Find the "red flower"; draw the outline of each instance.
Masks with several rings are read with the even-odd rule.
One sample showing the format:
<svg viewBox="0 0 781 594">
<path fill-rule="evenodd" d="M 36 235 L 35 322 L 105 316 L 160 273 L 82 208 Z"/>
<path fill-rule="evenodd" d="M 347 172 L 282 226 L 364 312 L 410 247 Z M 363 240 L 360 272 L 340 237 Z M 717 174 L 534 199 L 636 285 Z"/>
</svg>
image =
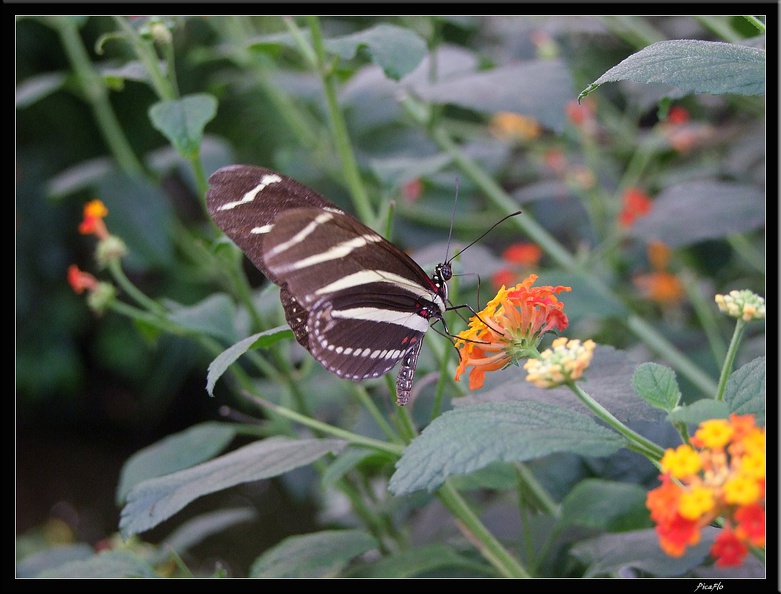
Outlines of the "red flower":
<svg viewBox="0 0 781 594">
<path fill-rule="evenodd" d="M 684 107 L 678 106 L 671 107 L 667 116 L 667 122 L 671 124 L 677 125 L 681 125 L 686 123 L 690 120 L 689 112 Z"/>
<path fill-rule="evenodd" d="M 520 242 L 509 246 L 502 252 L 502 259 L 508 262 L 518 264 L 525 266 L 533 266 L 538 264 L 543 252 L 540 247 L 534 243 Z"/>
<path fill-rule="evenodd" d="M 70 266 L 69 265 L 67 276 L 68 282 L 72 288 L 77 294 L 81 294 L 86 290 L 94 291 L 98 285 L 97 279 L 92 275 L 82 271 L 75 264 Z"/>
<path fill-rule="evenodd" d="M 79 232 L 82 234 L 94 234 L 100 239 L 106 239 L 109 235 L 103 219 L 109 212 L 101 200 L 93 200 L 86 204 L 84 208 L 84 217 L 79 226 Z"/>
<path fill-rule="evenodd" d="M 630 187 L 624 191 L 622 198 L 623 202 L 623 207 L 618 217 L 619 224 L 625 228 L 631 227 L 635 220 L 646 215 L 651 211 L 653 203 L 646 193 L 638 188 Z"/>
<path fill-rule="evenodd" d="M 729 527 L 725 527 L 716 538 L 711 550 L 711 554 L 716 560 L 716 567 L 727 567 L 740 565 L 748 552 L 748 548 L 736 535 Z"/>
</svg>

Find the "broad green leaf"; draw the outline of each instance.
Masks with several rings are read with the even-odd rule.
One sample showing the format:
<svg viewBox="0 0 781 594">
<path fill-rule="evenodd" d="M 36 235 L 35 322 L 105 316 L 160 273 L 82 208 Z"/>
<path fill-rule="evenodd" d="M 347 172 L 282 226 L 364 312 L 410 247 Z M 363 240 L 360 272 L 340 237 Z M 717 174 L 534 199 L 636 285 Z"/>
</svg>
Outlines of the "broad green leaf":
<svg viewBox="0 0 781 594">
<path fill-rule="evenodd" d="M 378 24 L 368 29 L 352 34 L 340 37 L 325 39 L 324 44 L 326 51 L 338 55 L 344 59 L 352 59 L 360 49 L 365 49 L 374 63 L 381 67 L 387 76 L 394 80 L 398 80 L 415 69 L 427 53 L 426 42 L 412 30 L 388 24 Z"/>
<path fill-rule="evenodd" d="M 728 379 L 723 400 L 729 405 L 730 412 L 741 414 L 754 414 L 757 425 L 763 425 L 765 421 L 766 393 L 766 362 L 764 356 L 755 359 L 744 365 L 732 373 Z"/>
<path fill-rule="evenodd" d="M 508 111 L 532 117 L 545 127 L 558 132 L 563 130 L 565 123 L 566 104 L 573 96 L 571 73 L 561 60 L 533 60 L 455 77 L 430 85 L 417 86 L 415 92 L 425 100 L 437 103 L 448 103 L 491 114 L 501 111 Z"/>
<path fill-rule="evenodd" d="M 154 127 L 164 135 L 185 159 L 197 157 L 203 133 L 204 128 L 216 115 L 217 101 L 213 96 L 203 93 L 186 96 L 180 99 L 158 102 L 149 108 L 149 117 Z"/>
<path fill-rule="evenodd" d="M 274 477 L 310 463 L 328 453 L 336 453 L 346 445 L 346 441 L 334 439 L 304 439 L 296 440 L 279 437 L 272 437 L 249 445 L 194 467 L 165 476 L 146 480 L 133 487 L 127 495 L 127 503 L 122 510 L 120 520 L 120 530 L 124 538 L 149 529 L 170 517 L 198 497 L 247 482 Z"/>
<path fill-rule="evenodd" d="M 317 578 L 337 576 L 350 562 L 355 557 L 378 547 L 378 542 L 373 536 L 360 530 L 330 530 L 286 538 L 279 544 L 267 551 L 254 562 L 250 571 L 250 577 L 281 578 Z"/>
<path fill-rule="evenodd" d="M 206 388 L 209 395 L 213 396 L 213 390 L 217 381 L 234 362 L 241 356 L 248 351 L 254 348 L 265 348 L 278 341 L 292 337 L 294 333 L 286 326 L 281 326 L 253 335 L 242 340 L 228 348 L 215 358 L 209 365 L 207 375 L 207 384 Z"/>
<path fill-rule="evenodd" d="M 496 576 L 495 571 L 490 566 L 475 561 L 460 554 L 450 546 L 436 543 L 405 550 L 373 562 L 364 563 L 348 573 L 348 577 L 371 578 L 400 578 L 441 574 L 440 577 L 446 577 L 455 570 L 461 570 L 472 575 L 483 576 Z"/>
<path fill-rule="evenodd" d="M 626 353 L 608 346 L 599 345 L 596 349 L 590 366 L 581 387 L 618 418 L 623 421 L 633 421 L 644 420 L 654 422 L 663 418 L 663 413 L 651 407 L 635 395 L 630 383 L 637 366 Z M 492 402 L 513 401 L 533 401 L 545 404 L 552 402 L 559 406 L 590 415 L 594 414 L 567 388 L 541 389 L 528 382 L 518 380 L 526 374 L 514 366 L 498 373 L 510 378 L 486 390 L 453 400 L 456 407 Z M 503 376 L 498 374 L 497 379 Z"/>
<path fill-rule="evenodd" d="M 235 303 L 226 293 L 214 294 L 191 306 L 182 306 L 178 304 L 168 315 L 169 319 L 188 330 L 207 335 L 223 340 L 228 343 L 232 343 L 237 340 L 235 322 L 235 316 L 236 312 Z"/>
<path fill-rule="evenodd" d="M 578 484 L 567 496 L 562 504 L 561 523 L 571 524 L 593 528 L 604 531 L 617 532 L 651 527 L 648 511 L 645 505 L 647 490 L 636 485 L 597 479 L 588 479 Z"/>
<path fill-rule="evenodd" d="M 682 423 L 692 426 L 697 426 L 703 421 L 711 419 L 728 418 L 729 412 L 728 407 L 726 403 L 707 398 L 703 398 L 688 405 L 676 408 L 668 414 L 668 421 L 675 423 Z"/>
<path fill-rule="evenodd" d="M 608 71 L 592 84 L 592 88 L 607 82 L 629 80 L 641 83 L 663 83 L 674 86 L 687 92 L 718 94 L 732 93 L 746 95 L 759 95 L 765 93 L 765 77 L 766 59 L 764 50 L 735 44 L 695 40 L 671 40 L 657 42 L 630 56 Z"/>
<path fill-rule="evenodd" d="M 632 387 L 637 394 L 651 406 L 669 412 L 677 406 L 681 396 L 674 371 L 668 367 L 649 362 L 641 364 L 636 370 L 632 378 Z"/>
<path fill-rule="evenodd" d="M 122 263 L 135 270 L 139 269 L 158 268 L 168 269 L 174 265 L 173 230 L 176 226 L 175 217 L 170 199 L 164 193 L 159 185 L 139 176 L 131 176 L 118 173 L 101 179 L 95 193 L 107 206 L 109 213 L 105 220 L 106 225 L 111 233 L 122 238 L 128 246 L 128 254 Z"/>
<path fill-rule="evenodd" d="M 210 459 L 224 449 L 236 435 L 237 426 L 233 424 L 213 422 L 206 422 L 169 436 L 158 442 L 142 449 L 131 456 L 122 467 L 116 497 L 117 504 L 121 505 L 130 489 L 137 484 L 148 479 L 165 475 L 181 470 Z"/>
<path fill-rule="evenodd" d="M 667 188 L 655 197 L 652 212 L 637 220 L 630 230 L 630 234 L 646 241 L 661 241 L 673 248 L 683 247 L 708 239 L 716 239 L 760 228 L 765 224 L 765 193 L 756 186 L 739 183 L 716 181 L 692 181 Z"/>
<path fill-rule="evenodd" d="M 629 567 L 661 577 L 679 576 L 702 563 L 708 554 L 717 530 L 707 526 L 702 532 L 702 538 L 699 544 L 687 549 L 684 555 L 677 558 L 668 556 L 659 546 L 658 535 L 654 529 L 640 530 L 615 534 L 608 534 L 581 541 L 572 547 L 571 552 L 576 558 L 589 566 L 584 577 L 618 576 Z"/>
<path fill-rule="evenodd" d="M 372 449 L 353 446 L 339 454 L 333 462 L 328 467 L 326 471 L 321 478 L 321 482 L 324 487 L 332 486 L 348 472 L 365 460 L 372 458 L 379 458 L 377 451 Z"/>
<path fill-rule="evenodd" d="M 98 578 L 159 577 L 150 564 L 145 560 L 126 550 L 112 550 L 95 555 L 88 559 L 73 561 L 42 572 L 36 577 L 47 578 Z"/>
<path fill-rule="evenodd" d="M 496 461 L 512 462 L 529 460 L 555 452 L 574 452 L 584 456 L 605 456 L 613 453 L 626 444 L 626 440 L 614 432 L 595 423 L 590 417 L 548 404 L 532 402 L 499 402 L 454 409 L 437 418 L 409 445 L 396 465 L 397 469 L 389 482 L 389 490 L 396 494 L 404 494 L 423 489 L 431 491 L 440 486 L 449 476 L 466 474 L 481 469 Z"/>
<path fill-rule="evenodd" d="M 59 199 L 96 185 L 105 178 L 116 174 L 115 163 L 111 158 L 103 156 L 80 162 L 52 177 L 46 185 L 46 192 L 49 197 Z"/>
<path fill-rule="evenodd" d="M 19 83 L 16 88 L 16 109 L 22 109 L 31 105 L 62 88 L 67 78 L 66 74 L 61 72 L 50 72 L 48 73 L 32 76 Z"/>
<path fill-rule="evenodd" d="M 180 555 L 197 545 L 209 536 L 222 532 L 235 525 L 256 519 L 259 513 L 253 508 L 239 508 L 235 509 L 222 509 L 201 515 L 189 520 L 180 526 L 163 541 L 158 549 L 159 555 L 155 562 L 163 562 L 169 557 L 171 549 Z"/>
</svg>

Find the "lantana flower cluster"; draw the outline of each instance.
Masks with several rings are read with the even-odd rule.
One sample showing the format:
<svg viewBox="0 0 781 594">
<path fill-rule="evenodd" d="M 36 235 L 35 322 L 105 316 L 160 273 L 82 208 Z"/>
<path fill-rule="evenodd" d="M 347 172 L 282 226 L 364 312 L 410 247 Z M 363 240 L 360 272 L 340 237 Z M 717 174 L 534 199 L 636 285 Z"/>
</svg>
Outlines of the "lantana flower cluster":
<svg viewBox="0 0 781 594">
<path fill-rule="evenodd" d="M 747 555 L 749 546 L 762 547 L 765 543 L 765 428 L 756 427 L 753 415 L 732 414 L 729 419 L 713 419 L 701 423 L 690 443 L 666 451 L 661 461 L 663 473 L 660 477 L 662 485 L 648 493 L 646 504 L 656 525 L 661 547 L 669 556 L 681 557 L 688 546 L 696 545 L 700 539 L 702 528 L 723 517 L 723 526 L 710 551 L 719 567 L 739 565 Z"/>
<path fill-rule="evenodd" d="M 568 324 L 567 316 L 563 311 L 563 305 L 555 295 L 560 292 L 571 291 L 571 287 L 557 286 L 532 287 L 538 276 L 532 273 L 522 282 L 511 288 L 502 287 L 482 311 L 470 319 L 469 328 L 458 335 L 456 345 L 460 350 L 460 362 L 454 379 L 458 380 L 468 367 L 472 367 L 469 377 L 469 389 L 477 389 L 483 385 L 486 372 L 500 369 L 523 358 L 538 355 L 537 347 L 545 332 L 564 330 Z"/>
</svg>

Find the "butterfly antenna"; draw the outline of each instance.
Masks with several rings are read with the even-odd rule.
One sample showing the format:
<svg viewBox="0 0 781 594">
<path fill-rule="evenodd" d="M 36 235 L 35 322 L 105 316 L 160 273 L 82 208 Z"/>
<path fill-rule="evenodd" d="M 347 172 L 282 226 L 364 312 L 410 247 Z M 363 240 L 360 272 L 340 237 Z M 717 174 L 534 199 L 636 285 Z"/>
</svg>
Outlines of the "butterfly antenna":
<svg viewBox="0 0 781 594">
<path fill-rule="evenodd" d="M 456 176 L 455 185 L 455 195 L 452 214 L 451 215 L 451 219 L 445 257 L 445 262 L 449 262 L 453 260 L 448 258 L 448 256 L 451 243 L 454 225 L 454 221 L 456 212 L 457 202 L 459 190 L 459 178 L 460 177 Z"/>
<path fill-rule="evenodd" d="M 465 251 L 470 247 L 478 242 L 494 229 L 496 227 L 508 219 L 523 213 L 519 210 L 507 215 L 495 223 L 488 229 L 476 239 L 460 250 L 454 254 L 454 256 L 448 261 L 452 261 Z M 451 234 L 452 232 L 452 222 L 451 224 Z M 449 248 L 450 241 L 448 241 L 448 246 Z"/>
</svg>

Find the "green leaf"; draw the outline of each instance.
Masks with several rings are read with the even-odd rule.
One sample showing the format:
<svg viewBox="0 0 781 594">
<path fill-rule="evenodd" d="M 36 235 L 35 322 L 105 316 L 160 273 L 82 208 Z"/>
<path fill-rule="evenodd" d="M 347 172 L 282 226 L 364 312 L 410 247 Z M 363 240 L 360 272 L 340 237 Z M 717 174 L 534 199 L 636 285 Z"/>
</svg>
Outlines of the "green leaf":
<svg viewBox="0 0 781 594">
<path fill-rule="evenodd" d="M 572 547 L 571 552 L 578 560 L 590 565 L 584 577 L 611 576 L 618 576 L 622 570 L 629 567 L 645 571 L 657 576 L 675 576 L 680 575 L 702 563 L 708 555 L 715 530 L 705 528 L 711 534 L 709 538 L 688 549 L 683 556 L 677 558 L 666 555 L 659 546 L 658 536 L 654 529 L 641 530 L 616 534 L 608 534 L 581 541 Z"/>
<path fill-rule="evenodd" d="M 683 247 L 708 239 L 717 239 L 760 228 L 765 224 L 765 195 L 760 188 L 745 184 L 717 181 L 694 181 L 673 186 L 663 191 L 655 197 L 652 212 L 637 220 L 630 230 L 630 234 L 646 241 L 661 241 L 673 248 Z"/>
<path fill-rule="evenodd" d="M 724 419 L 728 418 L 729 412 L 728 407 L 726 403 L 707 398 L 703 398 L 688 405 L 677 408 L 668 414 L 668 420 L 673 423 L 682 423 L 691 426 L 695 426 L 706 420 L 723 418 Z"/>
<path fill-rule="evenodd" d="M 585 456 L 605 456 L 613 453 L 626 444 L 626 440 L 615 432 L 599 425 L 587 416 L 548 404 L 532 402 L 500 402 L 459 408 L 445 413 L 436 419 L 409 445 L 396 465 L 397 469 L 389 482 L 389 490 L 396 494 L 404 494 L 423 489 L 431 491 L 440 486 L 449 476 L 465 474 L 481 469 L 496 461 L 512 462 L 529 460 L 555 452 L 573 452 Z"/>
<path fill-rule="evenodd" d="M 379 24 L 360 32 L 340 37 L 325 39 L 324 44 L 326 51 L 337 55 L 344 59 L 352 59 L 360 49 L 365 49 L 370 56 L 373 62 L 380 66 L 388 77 L 394 80 L 398 80 L 415 69 L 427 53 L 426 42 L 414 32 L 408 29 L 388 24 Z"/>
<path fill-rule="evenodd" d="M 250 571 L 250 577 L 281 578 L 317 578 L 337 576 L 349 563 L 355 557 L 378 547 L 378 542 L 373 536 L 360 530 L 331 530 L 287 538 L 260 556 L 253 564 Z"/>
<path fill-rule="evenodd" d="M 496 576 L 495 571 L 490 567 L 470 559 L 460 554 L 451 547 L 443 544 L 430 544 L 414 548 L 407 549 L 396 554 L 384 557 L 377 561 L 365 563 L 349 572 L 349 577 L 370 578 L 393 578 L 412 577 L 441 572 L 441 577 L 446 577 L 459 569 L 467 571 L 474 575 Z"/>
<path fill-rule="evenodd" d="M 745 46 L 726 43 L 694 40 L 674 40 L 657 42 L 630 56 L 600 77 L 592 86 L 623 80 L 629 80 L 641 83 L 666 83 L 688 92 L 718 94 L 730 93 L 748 95 L 760 95 L 765 93 L 765 77 L 766 59 L 764 50 Z"/>
<path fill-rule="evenodd" d="M 578 484 L 567 496 L 562 504 L 561 523 L 566 524 L 578 525 L 605 531 L 616 532 L 651 527 L 648 511 L 645 505 L 647 493 L 645 489 L 637 485 L 627 484 L 597 479 L 588 479 Z"/>
<path fill-rule="evenodd" d="M 294 440 L 281 437 L 273 437 L 246 446 L 213 460 L 166 476 L 145 480 L 131 489 L 127 496 L 127 503 L 122 510 L 120 520 L 120 530 L 124 538 L 149 529 L 170 517 L 198 497 L 247 482 L 273 477 L 310 463 L 328 453 L 336 453 L 346 445 L 346 441 L 334 439 L 306 439 Z"/>
<path fill-rule="evenodd" d="M 754 414 L 757 425 L 763 425 L 765 421 L 766 393 L 766 367 L 765 356 L 754 359 L 732 373 L 728 379 L 723 400 L 729 405 L 730 412 L 741 414 Z"/>
<path fill-rule="evenodd" d="M 215 117 L 217 109 L 217 101 L 213 96 L 203 93 L 186 96 L 180 99 L 157 102 L 149 108 L 149 117 L 154 127 L 164 135 L 179 152 L 182 156 L 189 159 L 197 157 L 205 125 Z"/>
<path fill-rule="evenodd" d="M 488 70 L 452 77 L 432 85 L 415 85 L 415 93 L 424 99 L 436 103 L 448 103 L 491 114 L 500 111 L 509 111 L 532 117 L 545 127 L 558 132 L 562 131 L 566 122 L 566 104 L 573 96 L 572 78 L 568 67 L 561 60 L 532 60 Z"/>
<path fill-rule="evenodd" d="M 179 527 L 164 540 L 158 548 L 159 558 L 154 561 L 162 563 L 170 554 L 171 549 L 180 555 L 197 545 L 209 536 L 222 532 L 235 525 L 256 519 L 259 513 L 253 508 L 238 508 L 234 509 L 223 509 L 200 515 L 187 521 Z"/>
<path fill-rule="evenodd" d="M 265 348 L 281 340 L 294 337 L 291 329 L 287 326 L 280 326 L 251 336 L 233 345 L 224 351 L 213 360 L 209 365 L 207 375 L 207 384 L 206 388 L 209 395 L 213 397 L 213 390 L 217 381 L 234 362 L 241 356 L 248 351 L 255 348 Z"/>
<path fill-rule="evenodd" d="M 88 190 L 105 178 L 116 174 L 115 163 L 111 158 L 103 156 L 78 163 L 62 171 L 47 182 L 46 192 L 49 197 L 59 199 L 82 190 Z"/>
<path fill-rule="evenodd" d="M 381 458 L 375 450 L 367 448 L 353 446 L 341 453 L 328 467 L 321 479 L 321 483 L 325 487 L 333 486 L 338 481 L 348 472 L 357 466 L 365 460 L 373 458 Z"/>
<path fill-rule="evenodd" d="M 67 78 L 66 74 L 61 72 L 50 72 L 48 73 L 32 76 L 17 85 L 16 90 L 16 109 L 22 109 L 31 105 L 62 88 Z"/>
<path fill-rule="evenodd" d="M 673 410 L 679 403 L 681 394 L 674 371 L 668 367 L 649 362 L 641 364 L 636 370 L 632 378 L 632 387 L 637 394 L 651 406 L 668 412 Z"/>
<path fill-rule="evenodd" d="M 232 344 L 237 340 L 236 329 L 234 321 L 236 312 L 235 301 L 225 293 L 214 294 L 191 306 L 186 306 L 168 303 L 175 307 L 168 315 L 169 319 L 175 323 L 189 330 L 199 334 L 206 334 Z"/>
<path fill-rule="evenodd" d="M 88 559 L 69 562 L 54 568 L 43 571 L 36 577 L 47 578 L 96 578 L 159 577 L 148 562 L 127 550 L 113 550 L 98 554 Z"/>
<path fill-rule="evenodd" d="M 211 458 L 224 449 L 236 435 L 237 425 L 214 422 L 206 422 L 192 427 L 184 431 L 171 435 L 156 443 L 139 450 L 126 461 L 122 468 L 116 495 L 117 504 L 121 505 L 131 488 L 144 480 L 169 474 L 187 468 Z"/>
</svg>

